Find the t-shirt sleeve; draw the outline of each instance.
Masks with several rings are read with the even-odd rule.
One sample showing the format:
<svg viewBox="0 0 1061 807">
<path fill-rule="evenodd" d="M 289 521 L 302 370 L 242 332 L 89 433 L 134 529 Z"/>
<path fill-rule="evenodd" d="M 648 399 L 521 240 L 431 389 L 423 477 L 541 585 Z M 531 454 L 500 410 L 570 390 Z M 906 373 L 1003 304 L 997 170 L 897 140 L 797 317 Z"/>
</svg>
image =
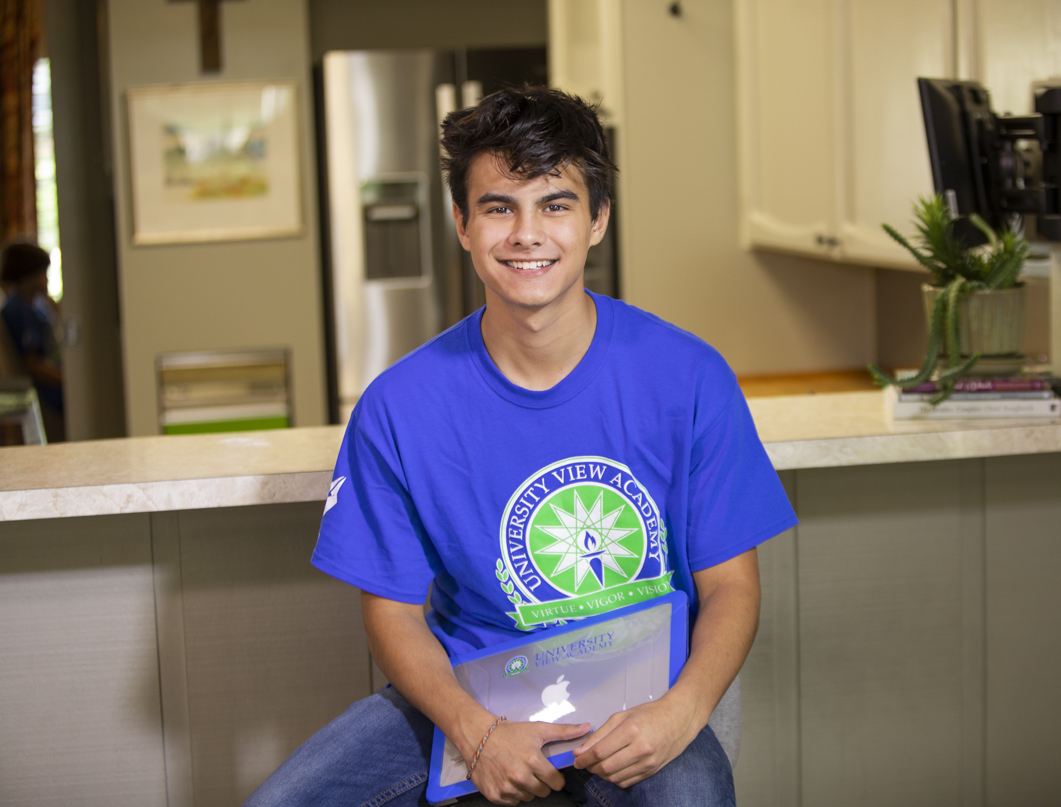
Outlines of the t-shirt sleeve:
<svg viewBox="0 0 1061 807">
<path fill-rule="evenodd" d="M 397 445 L 385 413 L 378 403 L 367 399 L 370 387 L 355 409 L 341 447 L 331 485 L 312 562 L 320 570 L 372 594 L 407 603 L 424 603 L 434 574 L 432 558 L 434 553 L 410 496 Z"/>
<path fill-rule="evenodd" d="M 796 524 L 797 519 L 778 476 L 759 438 L 745 399 L 731 371 L 726 367 L 712 383 L 719 406 L 700 405 L 694 420 L 694 438 L 690 469 L 689 547 L 688 554 L 691 572 L 719 564 L 748 550 Z M 701 390 L 701 403 L 711 398 L 706 390 Z"/>
</svg>

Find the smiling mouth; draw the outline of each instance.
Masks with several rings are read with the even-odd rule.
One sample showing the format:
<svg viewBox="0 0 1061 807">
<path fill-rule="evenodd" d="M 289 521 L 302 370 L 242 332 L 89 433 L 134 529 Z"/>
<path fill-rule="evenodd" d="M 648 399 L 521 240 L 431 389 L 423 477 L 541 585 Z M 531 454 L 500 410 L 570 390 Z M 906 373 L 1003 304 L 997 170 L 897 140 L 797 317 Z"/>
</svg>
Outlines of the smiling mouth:
<svg viewBox="0 0 1061 807">
<path fill-rule="evenodd" d="M 516 260 L 504 260 L 500 262 L 509 267 L 519 270 L 530 270 L 548 267 L 556 263 L 558 259 L 550 259 L 548 260 L 522 261 Z"/>
</svg>

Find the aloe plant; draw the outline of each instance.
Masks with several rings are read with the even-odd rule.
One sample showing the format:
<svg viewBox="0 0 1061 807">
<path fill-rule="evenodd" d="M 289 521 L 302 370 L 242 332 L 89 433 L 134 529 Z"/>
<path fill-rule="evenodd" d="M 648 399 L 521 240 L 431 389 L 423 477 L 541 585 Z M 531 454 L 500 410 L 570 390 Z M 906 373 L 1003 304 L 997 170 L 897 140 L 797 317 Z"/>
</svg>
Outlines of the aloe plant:
<svg viewBox="0 0 1061 807">
<path fill-rule="evenodd" d="M 954 231 L 955 218 L 941 196 L 937 195 L 931 198 L 921 197 L 914 206 L 914 220 L 918 233 L 916 246 L 886 223 L 882 228 L 931 273 L 931 285 L 942 289 L 934 304 L 925 359 L 920 371 L 913 376 L 897 378 L 870 364 L 869 370 L 875 381 L 882 386 L 912 387 L 929 380 L 937 369 L 941 353 L 947 361 L 936 380 L 941 390 L 932 403 L 938 403 L 949 397 L 957 380 L 969 372 L 979 359 L 979 354 L 964 359 L 960 354 L 960 310 L 962 300 L 976 291 L 1004 289 L 1019 285 L 1019 275 L 1029 251 L 1027 241 L 1020 232 L 1006 226 L 999 234 L 978 215 L 969 215 L 969 221 L 985 234 L 988 240 L 985 246 L 970 248 Z"/>
</svg>

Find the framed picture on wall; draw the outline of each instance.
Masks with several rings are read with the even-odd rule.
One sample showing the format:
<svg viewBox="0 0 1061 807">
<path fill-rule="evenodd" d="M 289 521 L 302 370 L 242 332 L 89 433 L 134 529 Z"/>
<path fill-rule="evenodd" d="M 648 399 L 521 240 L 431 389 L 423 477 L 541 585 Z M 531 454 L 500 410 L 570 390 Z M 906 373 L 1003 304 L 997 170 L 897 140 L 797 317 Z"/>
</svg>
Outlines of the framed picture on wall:
<svg viewBox="0 0 1061 807">
<path fill-rule="evenodd" d="M 134 245 L 269 238 L 300 234 L 303 230 L 295 82 L 265 82 L 196 84 L 129 89 L 127 95 Z"/>
</svg>

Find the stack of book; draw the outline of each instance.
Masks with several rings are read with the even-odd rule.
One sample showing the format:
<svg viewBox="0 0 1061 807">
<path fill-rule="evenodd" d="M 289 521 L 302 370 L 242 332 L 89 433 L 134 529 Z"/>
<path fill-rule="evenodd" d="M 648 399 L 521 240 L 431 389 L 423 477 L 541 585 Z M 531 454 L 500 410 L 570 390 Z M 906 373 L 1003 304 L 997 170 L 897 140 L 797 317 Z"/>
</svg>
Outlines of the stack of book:
<svg viewBox="0 0 1061 807">
<path fill-rule="evenodd" d="M 954 391 L 946 401 L 934 406 L 931 401 L 939 392 L 939 387 L 933 381 L 905 389 L 886 387 L 886 410 L 896 420 L 916 419 L 1034 418 L 1039 419 L 1061 418 L 1061 400 L 1056 392 L 1061 379 L 1045 376 L 1016 376 L 1012 377 L 983 377 L 963 378 L 955 383 Z"/>
</svg>

